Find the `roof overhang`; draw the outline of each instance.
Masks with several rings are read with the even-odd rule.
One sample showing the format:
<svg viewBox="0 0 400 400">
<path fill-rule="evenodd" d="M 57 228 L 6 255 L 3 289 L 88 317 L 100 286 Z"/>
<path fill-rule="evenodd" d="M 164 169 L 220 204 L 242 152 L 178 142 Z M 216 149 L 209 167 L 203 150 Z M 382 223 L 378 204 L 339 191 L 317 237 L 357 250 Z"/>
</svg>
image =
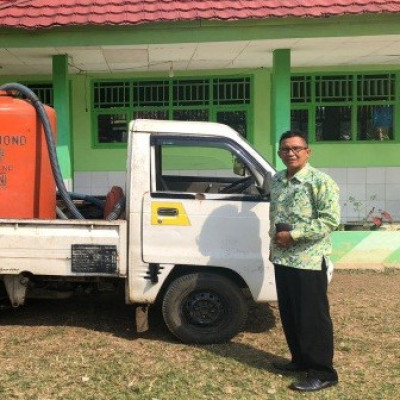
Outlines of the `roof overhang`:
<svg viewBox="0 0 400 400">
<path fill-rule="evenodd" d="M 334 18 L 323 20 L 281 20 L 277 21 L 221 23 L 217 22 L 164 24 L 138 27 L 70 28 L 33 31 L 7 30 L 0 36 L 0 75 L 47 75 L 52 73 L 52 55 L 68 54 L 70 73 L 152 73 L 160 71 L 170 75 L 172 69 L 175 75 L 205 70 L 233 70 L 271 68 L 274 49 L 291 49 L 291 64 L 293 69 L 355 68 L 361 66 L 370 66 L 383 68 L 396 66 L 400 60 L 400 26 L 397 15 L 376 16 L 371 19 L 366 16 Z"/>
</svg>

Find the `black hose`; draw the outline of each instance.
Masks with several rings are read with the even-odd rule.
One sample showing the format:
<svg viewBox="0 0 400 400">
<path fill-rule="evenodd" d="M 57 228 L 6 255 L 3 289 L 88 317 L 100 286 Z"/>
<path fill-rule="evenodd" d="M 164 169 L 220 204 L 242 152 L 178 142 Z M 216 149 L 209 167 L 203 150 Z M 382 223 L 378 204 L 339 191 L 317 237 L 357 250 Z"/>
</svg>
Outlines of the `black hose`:
<svg viewBox="0 0 400 400">
<path fill-rule="evenodd" d="M 82 200 L 94 205 L 98 208 L 102 210 L 104 209 L 105 201 L 100 199 L 97 197 L 81 193 L 72 192 L 68 192 L 71 199 L 76 200 Z M 58 192 L 57 195 L 59 194 Z"/>
<path fill-rule="evenodd" d="M 21 93 L 29 99 L 36 110 L 42 123 L 44 129 L 51 166 L 54 178 L 61 197 L 72 215 L 77 219 L 85 219 L 83 217 L 69 196 L 62 177 L 58 160 L 51 125 L 43 105 L 35 93 L 25 86 L 18 83 L 8 83 L 1 86 L 0 90 L 10 91 L 15 90 Z"/>
</svg>

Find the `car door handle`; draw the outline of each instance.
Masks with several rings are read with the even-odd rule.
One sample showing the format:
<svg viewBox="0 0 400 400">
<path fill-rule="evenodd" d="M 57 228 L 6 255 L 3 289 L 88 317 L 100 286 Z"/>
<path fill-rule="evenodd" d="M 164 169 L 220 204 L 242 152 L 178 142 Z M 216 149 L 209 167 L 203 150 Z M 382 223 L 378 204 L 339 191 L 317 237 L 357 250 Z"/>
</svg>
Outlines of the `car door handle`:
<svg viewBox="0 0 400 400">
<path fill-rule="evenodd" d="M 175 217 L 179 215 L 179 212 L 177 208 L 168 208 L 162 207 L 164 208 L 158 208 L 157 210 L 157 214 L 158 216 L 167 217 Z"/>
</svg>

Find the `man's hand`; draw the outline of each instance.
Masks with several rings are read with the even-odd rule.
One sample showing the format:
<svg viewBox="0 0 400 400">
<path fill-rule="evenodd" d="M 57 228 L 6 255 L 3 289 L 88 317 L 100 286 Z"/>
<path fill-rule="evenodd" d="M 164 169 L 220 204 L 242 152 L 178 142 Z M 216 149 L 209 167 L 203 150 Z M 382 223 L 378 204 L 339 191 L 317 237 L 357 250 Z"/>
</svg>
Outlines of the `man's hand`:
<svg viewBox="0 0 400 400">
<path fill-rule="evenodd" d="M 287 231 L 284 231 L 276 233 L 274 240 L 274 243 L 283 248 L 287 248 L 291 247 L 294 243 L 294 241 L 290 234 L 291 233 Z"/>
</svg>

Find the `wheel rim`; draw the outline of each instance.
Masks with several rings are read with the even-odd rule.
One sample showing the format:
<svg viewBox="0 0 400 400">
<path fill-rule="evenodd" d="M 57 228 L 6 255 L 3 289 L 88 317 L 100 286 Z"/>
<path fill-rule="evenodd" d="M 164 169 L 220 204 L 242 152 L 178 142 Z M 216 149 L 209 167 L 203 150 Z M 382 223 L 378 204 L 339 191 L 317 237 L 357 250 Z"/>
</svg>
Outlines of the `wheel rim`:
<svg viewBox="0 0 400 400">
<path fill-rule="evenodd" d="M 222 298 L 217 293 L 206 291 L 200 291 L 192 293 L 188 296 L 184 305 L 184 314 L 188 322 L 194 325 L 204 327 L 216 325 L 222 320 L 225 314 L 225 307 Z"/>
</svg>

